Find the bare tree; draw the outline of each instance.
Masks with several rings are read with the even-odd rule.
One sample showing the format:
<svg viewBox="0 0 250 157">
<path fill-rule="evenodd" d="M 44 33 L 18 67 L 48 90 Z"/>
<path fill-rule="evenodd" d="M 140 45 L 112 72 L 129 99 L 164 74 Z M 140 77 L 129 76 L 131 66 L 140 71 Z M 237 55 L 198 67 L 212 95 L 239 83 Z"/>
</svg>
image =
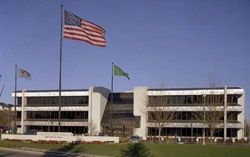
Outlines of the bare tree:
<svg viewBox="0 0 250 157">
<path fill-rule="evenodd" d="M 171 111 L 167 111 L 162 107 L 157 107 L 153 106 L 155 107 L 151 107 L 152 110 L 148 112 L 148 118 L 149 122 L 153 123 L 153 124 L 158 130 L 159 144 L 161 141 L 161 135 L 162 129 L 174 119 L 175 112 Z"/>
<path fill-rule="evenodd" d="M 245 137 L 250 137 L 250 124 L 246 119 L 244 123 L 245 124 L 244 129 Z"/>
<path fill-rule="evenodd" d="M 148 109 L 149 107 L 148 114 L 148 121 L 152 123 L 158 130 L 159 144 L 161 141 L 161 133 L 163 128 L 168 124 L 174 120 L 176 113 L 175 111 L 168 110 L 166 109 L 170 109 L 170 107 L 168 103 L 168 100 L 166 95 L 164 95 L 163 92 L 159 92 L 163 94 L 161 94 L 160 96 L 151 97 L 150 101 L 149 99 Z"/>
<path fill-rule="evenodd" d="M 210 141 L 212 144 L 212 138 L 214 135 L 215 131 L 219 130 L 217 129 L 220 123 L 223 123 L 224 113 L 223 111 L 224 95 L 220 95 L 215 93 L 215 89 L 216 79 L 214 75 L 213 74 L 209 76 L 209 84 L 211 89 L 209 94 L 207 95 L 203 95 L 203 99 L 204 105 L 203 111 L 197 112 L 194 115 L 196 119 L 200 119 L 203 124 L 206 127 L 204 128 L 208 128 L 210 135 Z"/>
<path fill-rule="evenodd" d="M 212 137 L 213 137 L 215 132 L 218 127 L 219 124 L 222 123 L 223 123 L 224 113 L 223 111 L 219 111 L 218 106 L 220 103 L 217 102 L 217 97 L 219 96 L 212 96 L 213 98 L 211 99 L 215 101 L 206 108 L 208 108 L 208 109 L 205 113 L 205 118 L 204 125 L 209 129 L 210 135 L 210 141 L 212 144 Z"/>
<path fill-rule="evenodd" d="M 9 110 L 0 110 L 0 126 L 4 126 L 8 128 L 12 127 L 11 126 L 11 123 L 13 114 L 14 113 Z"/>
</svg>

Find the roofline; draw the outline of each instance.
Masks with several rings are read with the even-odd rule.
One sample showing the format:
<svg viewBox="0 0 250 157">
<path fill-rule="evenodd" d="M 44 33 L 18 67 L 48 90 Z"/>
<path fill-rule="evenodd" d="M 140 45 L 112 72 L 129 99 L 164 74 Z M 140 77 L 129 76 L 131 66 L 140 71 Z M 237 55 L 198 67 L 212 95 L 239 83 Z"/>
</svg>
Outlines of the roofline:
<svg viewBox="0 0 250 157">
<path fill-rule="evenodd" d="M 199 87 L 195 88 L 196 87 L 192 88 L 149 88 L 148 91 L 171 91 L 188 90 L 223 90 L 226 88 L 224 87 Z M 53 89 L 51 90 L 27 90 L 26 92 L 32 93 L 43 92 L 57 92 L 60 90 Z M 89 89 L 64 89 L 60 91 L 64 92 L 78 92 L 89 91 Z M 238 87 L 227 87 L 227 89 L 242 89 L 244 88 Z M 124 92 L 113 92 L 116 93 L 132 93 L 135 91 L 126 91 Z M 19 90 L 18 89 L 17 93 L 21 93 L 23 91 Z"/>
<path fill-rule="evenodd" d="M 40 92 L 59 92 L 59 90 L 51 89 L 53 90 L 26 90 L 26 92 L 32 93 L 35 92 L 33 93 Z M 60 91 L 65 92 L 72 92 L 85 91 L 89 91 L 89 89 L 64 89 Z M 20 93 L 23 91 L 19 90 L 15 92 Z"/>
<path fill-rule="evenodd" d="M 223 90 L 226 88 L 224 87 L 210 87 L 212 88 L 208 87 L 200 87 L 196 88 L 151 88 L 147 90 L 150 91 L 156 91 L 171 90 L 171 91 L 178 90 Z M 227 87 L 227 89 L 243 89 L 240 87 Z"/>
</svg>

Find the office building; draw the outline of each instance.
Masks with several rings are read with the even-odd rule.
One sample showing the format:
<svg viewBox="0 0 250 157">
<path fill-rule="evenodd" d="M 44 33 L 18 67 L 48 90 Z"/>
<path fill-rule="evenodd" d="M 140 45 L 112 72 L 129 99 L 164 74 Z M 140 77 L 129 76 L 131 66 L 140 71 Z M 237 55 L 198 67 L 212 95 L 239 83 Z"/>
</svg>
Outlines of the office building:
<svg viewBox="0 0 250 157">
<path fill-rule="evenodd" d="M 123 137 L 133 135 L 141 136 L 145 139 L 152 136 L 158 136 L 159 128 L 161 131 L 161 136 L 176 137 L 202 137 L 205 129 L 205 136 L 210 136 L 211 131 L 213 131 L 213 136 L 222 139 L 234 137 L 240 139 L 244 137 L 244 89 L 237 87 L 196 88 L 175 88 L 153 89 L 146 87 L 135 87 L 133 91 L 114 93 L 110 93 L 109 89 L 102 87 L 90 87 L 89 89 L 77 90 L 61 90 L 61 104 L 59 107 L 59 94 L 58 90 L 29 90 L 17 91 L 17 127 L 19 132 L 23 133 L 28 130 L 35 129 L 43 131 L 58 132 L 60 127 L 60 132 L 71 132 L 75 134 L 83 134 L 96 135 L 101 134 Z"/>
</svg>

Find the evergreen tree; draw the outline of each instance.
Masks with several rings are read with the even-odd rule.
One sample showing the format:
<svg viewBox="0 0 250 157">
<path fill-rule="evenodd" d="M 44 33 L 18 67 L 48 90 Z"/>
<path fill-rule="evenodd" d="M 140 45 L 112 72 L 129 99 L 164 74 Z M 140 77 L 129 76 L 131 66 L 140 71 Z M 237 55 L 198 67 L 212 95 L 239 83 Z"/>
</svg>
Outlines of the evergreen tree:
<svg viewBox="0 0 250 157">
<path fill-rule="evenodd" d="M 141 143 L 137 143 L 135 144 L 129 144 L 127 148 L 126 149 L 122 149 L 120 153 L 121 155 L 121 157 L 153 157 L 153 154 L 152 156 L 148 148 L 145 148 L 147 147 L 143 144 Z"/>
</svg>

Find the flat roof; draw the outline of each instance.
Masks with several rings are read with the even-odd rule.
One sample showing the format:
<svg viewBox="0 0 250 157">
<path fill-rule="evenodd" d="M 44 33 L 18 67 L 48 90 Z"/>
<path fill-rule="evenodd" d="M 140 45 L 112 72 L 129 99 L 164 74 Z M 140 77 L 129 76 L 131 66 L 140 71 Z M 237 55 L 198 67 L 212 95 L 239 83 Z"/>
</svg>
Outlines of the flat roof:
<svg viewBox="0 0 250 157">
<path fill-rule="evenodd" d="M 151 88 L 147 90 L 150 91 L 155 91 L 170 90 L 172 91 L 177 90 L 224 90 L 225 87 L 199 87 L 195 88 Z M 243 89 L 240 87 L 227 87 L 227 89 Z"/>
<path fill-rule="evenodd" d="M 177 91 L 194 90 L 224 90 L 225 87 L 211 87 L 213 88 L 207 87 L 194 87 L 190 88 L 149 88 L 148 91 Z M 26 92 L 32 93 L 43 92 L 41 93 L 45 92 L 49 93 L 50 92 L 57 92 L 60 90 L 56 89 L 51 89 L 53 90 L 27 90 Z M 89 89 L 62 89 L 61 92 L 85 92 L 89 91 Z M 238 87 L 227 87 L 227 89 L 242 89 L 244 88 Z M 135 91 L 126 91 L 124 92 L 113 92 L 116 93 L 132 93 Z M 17 93 L 21 93 L 23 91 L 19 90 L 18 89 Z"/>
<path fill-rule="evenodd" d="M 35 92 L 33 93 L 38 92 L 58 92 L 59 90 L 60 89 L 57 90 L 54 89 L 50 90 L 28 90 L 25 92 L 32 92 L 30 93 Z M 63 89 L 60 91 L 65 92 L 72 92 L 85 91 L 89 91 L 89 89 Z M 17 92 L 19 93 L 23 91 L 19 90 Z"/>
</svg>

